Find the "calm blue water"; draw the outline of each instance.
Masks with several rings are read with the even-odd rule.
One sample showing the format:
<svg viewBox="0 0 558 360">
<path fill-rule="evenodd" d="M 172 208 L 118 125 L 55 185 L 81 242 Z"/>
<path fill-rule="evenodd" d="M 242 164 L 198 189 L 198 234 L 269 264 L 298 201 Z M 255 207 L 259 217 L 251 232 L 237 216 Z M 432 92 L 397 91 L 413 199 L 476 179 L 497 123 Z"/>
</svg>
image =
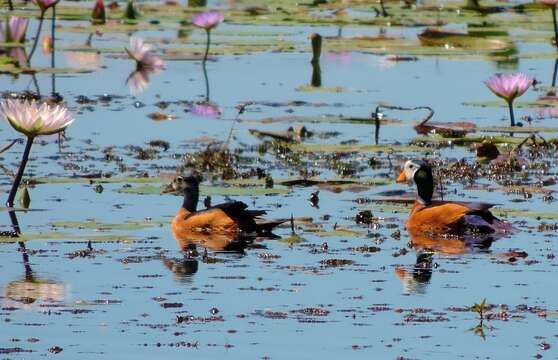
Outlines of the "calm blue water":
<svg viewBox="0 0 558 360">
<path fill-rule="evenodd" d="M 208 265 L 199 259 L 197 272 L 183 276 L 179 271 L 194 260 L 185 260 L 172 236 L 168 223 L 181 202 L 177 196 L 119 194 L 122 184 L 104 184 L 104 192 L 96 193 L 90 184 L 42 184 L 30 189 L 33 209 L 46 210 L 17 213 L 24 234 L 60 232 L 68 235 L 45 240 L 43 236 L 27 243 L 32 271 L 27 277 L 17 244 L 0 245 L 0 304 L 0 348 L 34 351 L 6 354 L 5 358 L 34 358 L 51 355 L 47 349 L 57 345 L 64 350 L 55 356 L 68 359 L 181 358 L 371 358 L 447 359 L 452 358 L 528 358 L 540 353 L 555 358 L 557 304 L 552 290 L 555 283 L 554 232 L 537 232 L 537 219 L 510 218 L 518 232 L 496 242 L 486 251 L 469 251 L 460 255 L 434 253 L 431 277 L 423 276 L 421 282 L 412 276 L 417 252 L 406 247 L 410 239 L 403 228 L 408 211 L 393 212 L 376 203 L 357 205 L 353 200 L 360 197 L 372 198 L 387 190 L 412 190 L 403 185 L 373 186 L 360 193 L 320 191 L 320 209 L 312 208 L 307 200 L 315 188 L 294 188 L 286 195 L 232 197 L 259 209 L 269 209 L 269 218 L 312 217 L 314 226 L 300 224 L 297 232 L 304 240 L 293 245 L 277 240 L 265 240 L 243 254 L 208 251 L 222 261 Z M 283 131 L 291 124 L 284 122 L 260 123 L 265 118 L 324 116 L 367 117 L 379 102 L 404 106 L 432 106 L 437 121 L 473 121 L 479 126 L 506 126 L 508 122 L 506 107 L 464 107 L 463 102 L 494 100 L 482 81 L 500 70 L 493 61 L 420 57 L 417 62 L 390 63 L 381 56 L 353 52 L 339 57 L 324 55 L 321 63 L 323 87 L 342 86 L 344 93 L 300 92 L 295 89 L 309 83 L 312 71 L 306 37 L 309 32 L 335 35 L 337 27 L 254 27 L 222 24 L 215 39 L 232 31 L 260 31 L 281 32 L 298 46 L 295 53 L 267 53 L 238 56 L 220 56 L 207 64 L 211 99 L 223 112 L 217 119 L 193 116 L 186 105 L 173 103 L 163 111 L 154 104 L 160 101 L 203 101 L 206 90 L 200 61 L 168 61 L 166 71 L 152 75 L 148 89 L 132 97 L 125 82 L 134 65 L 128 59 L 102 55 L 102 68 L 90 74 L 56 75 L 56 87 L 78 118 L 68 130 L 65 154 L 60 155 L 54 137 L 34 146 L 27 172 L 37 176 L 64 176 L 99 171 L 119 173 L 118 163 L 103 161 L 103 149 L 110 145 L 128 168 L 124 175 L 172 173 L 183 155 L 205 146 L 195 140 L 225 141 L 236 114 L 235 106 L 246 101 L 277 103 L 281 106 L 252 105 L 235 126 L 233 147 L 244 148 L 261 143 L 248 129 Z M 457 188 L 459 195 L 453 196 L 499 203 L 502 207 L 554 212 L 556 205 L 543 202 L 541 193 L 521 203 L 512 202 L 523 196 L 498 192 L 464 190 L 461 184 L 451 184 L 447 192 Z M 302 123 L 315 132 L 338 131 L 340 135 L 330 139 L 311 138 L 310 143 L 340 143 L 351 139 L 366 145 L 374 140 L 373 125 L 338 123 Z M 485 340 L 468 330 L 479 324 L 475 313 L 454 311 L 485 299 L 493 305 L 507 304 L 510 320 L 486 321 Z M 388 113 L 405 121 L 381 128 L 381 144 L 406 143 L 415 137 L 412 123 L 422 114 Z M 53 222 L 84 222 L 92 219 L 100 223 L 144 222 L 149 226 L 121 230 L 53 229 Z M 168 141 L 172 147 L 157 159 L 140 161 L 129 156 L 126 145 L 143 146 L 154 138 Z M 555 61 L 521 59 L 514 70 L 526 73 L 549 85 Z M 123 236 L 129 241 L 94 242 L 95 257 L 71 259 L 68 254 L 86 248 L 86 239 L 100 235 Z M 16 91 L 34 88 L 29 75 L 22 75 L 15 79 L 6 74 L 0 76 L 0 90 Z M 57 65 L 66 66 L 62 48 L 85 42 L 86 34 L 59 33 Z M 108 34 L 92 41 L 95 47 L 114 48 L 127 46 L 127 34 Z M 354 224 L 356 213 L 369 208 L 380 219 L 378 229 Z M 437 150 L 428 156 L 475 160 L 467 148 Z M 275 179 L 299 175 L 267 154 L 261 159 L 272 165 Z M 78 95 L 96 99 L 105 93 L 114 97 L 110 103 L 93 105 L 91 111 L 76 102 Z M 18 145 L 3 155 L 2 165 L 15 170 L 23 147 Z M 362 177 L 397 175 L 387 167 L 387 156 L 381 153 L 382 169 L 362 171 Z M 528 252 L 528 257 L 512 263 L 497 255 L 512 248 Z M 518 44 L 520 53 L 553 51 L 548 44 Z M 39 74 L 35 77 L 42 94 L 51 92 L 51 75 Z M 343 28 L 344 36 L 379 33 L 377 28 Z M 135 33 L 145 38 L 175 38 L 175 31 Z M 321 259 L 349 259 L 355 263 L 339 267 L 322 266 Z M 546 318 L 515 307 L 522 304 L 548 310 Z M 1 144 L 18 137 L 6 124 L 0 133 Z M 176 119 L 156 122 L 146 116 L 160 110 Z M 38 50 L 32 64 L 47 67 L 51 60 Z M 411 37 L 423 29 L 394 29 L 387 32 Z M 308 315 L 300 311 L 309 307 L 327 310 L 327 316 Z M 367 254 L 353 250 L 361 246 L 379 246 L 380 252 Z M 176 323 L 176 315 L 197 317 L 188 324 Z M 531 90 L 520 100 L 533 101 L 542 94 Z M 415 154 L 393 154 L 394 165 Z M 372 154 L 356 154 L 349 158 L 364 163 Z M 550 170 L 546 177 L 556 176 L 556 161 L 549 158 Z M 533 109 L 517 109 L 516 117 L 534 114 Z M 9 191 L 10 178 L 3 174 L 1 181 L 5 192 Z M 334 235 L 334 225 L 355 232 Z M 391 237 L 393 223 L 403 236 L 398 240 Z M 554 126 L 554 120 L 535 121 L 536 126 Z M 291 236 L 289 227 L 277 229 L 278 236 Z M 334 171 L 323 169 L 322 178 L 334 177 Z M 294 100 L 310 103 L 304 106 L 286 105 Z M 212 307 L 222 319 L 210 321 Z M 548 352 L 539 349 L 542 342 L 552 345 Z M 406 255 L 393 256 L 403 248 L 410 250 Z M 310 167 L 320 169 L 321 163 L 308 161 Z M 214 204 L 225 200 L 224 196 L 213 196 Z M 265 253 L 279 256 L 265 261 Z M 2 226 L 9 228 L 7 212 Z M 245 149 L 252 158 L 258 154 Z M 325 241 L 329 250 L 320 250 Z M 310 229 L 321 227 L 321 234 Z M 146 106 L 135 107 L 137 100 Z"/>
</svg>

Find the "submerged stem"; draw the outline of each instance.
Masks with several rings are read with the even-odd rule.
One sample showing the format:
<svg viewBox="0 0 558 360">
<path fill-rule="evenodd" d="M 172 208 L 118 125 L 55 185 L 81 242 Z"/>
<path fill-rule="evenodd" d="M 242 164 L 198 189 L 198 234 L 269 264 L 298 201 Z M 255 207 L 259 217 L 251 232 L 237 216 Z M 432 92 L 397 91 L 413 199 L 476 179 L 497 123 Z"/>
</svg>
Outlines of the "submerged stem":
<svg viewBox="0 0 558 360">
<path fill-rule="evenodd" d="M 36 35 L 34 41 L 32 48 L 29 55 L 27 59 L 28 64 L 30 64 L 31 59 L 36 49 L 40 35 L 41 30 L 44 19 L 45 11 L 43 10 L 41 10 L 40 20 Z"/>
<path fill-rule="evenodd" d="M 12 0 L 8 0 L 8 2 L 9 10 L 12 11 L 14 10 L 13 3 L 13 1 Z"/>
<path fill-rule="evenodd" d="M 6 207 L 11 208 L 13 207 L 15 197 L 23 176 L 25 168 L 29 158 L 30 152 L 34 139 L 32 136 L 28 136 L 26 145 L 20 165 L 20 166 L 16 175 L 6 203 Z"/>
<path fill-rule="evenodd" d="M 513 102 L 511 101 L 509 101 L 508 104 L 510 115 L 510 121 L 511 127 L 514 127 L 515 125 L 515 120 L 513 108 Z"/>
</svg>

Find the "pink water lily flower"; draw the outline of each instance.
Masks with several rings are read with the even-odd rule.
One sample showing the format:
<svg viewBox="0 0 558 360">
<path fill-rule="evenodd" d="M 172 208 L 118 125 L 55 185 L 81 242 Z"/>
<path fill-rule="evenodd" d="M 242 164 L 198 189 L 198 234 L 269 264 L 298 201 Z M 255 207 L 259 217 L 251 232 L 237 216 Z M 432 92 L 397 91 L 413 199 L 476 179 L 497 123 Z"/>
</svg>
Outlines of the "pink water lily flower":
<svg viewBox="0 0 558 360">
<path fill-rule="evenodd" d="M 525 74 L 521 73 L 516 73 L 514 74 L 496 74 L 489 78 L 485 83 L 488 88 L 496 95 L 504 99 L 508 102 L 512 102 L 517 97 L 522 96 L 533 83 L 533 79 Z"/>
<path fill-rule="evenodd" d="M 208 31 L 216 27 L 220 23 L 224 20 L 224 15 L 218 12 L 214 11 L 210 11 L 197 14 L 192 17 L 192 24 L 197 27 L 202 28 Z"/>
<path fill-rule="evenodd" d="M 126 48 L 126 51 L 131 58 L 136 61 L 137 67 L 139 69 L 143 68 L 147 68 L 155 70 L 164 70 L 164 61 L 160 58 L 156 56 L 151 53 L 151 45 L 144 43 L 143 39 L 136 37 L 130 37 L 130 44 L 129 48 Z"/>
<path fill-rule="evenodd" d="M 511 126 L 515 126 L 515 122 L 513 110 L 513 103 L 514 99 L 524 94 L 533 83 L 533 79 L 525 74 L 521 73 L 516 73 L 514 74 L 496 74 L 489 78 L 485 83 L 488 88 L 496 95 L 504 99 L 508 103 L 510 114 L 510 120 Z"/>
<path fill-rule="evenodd" d="M 210 34 L 212 29 L 216 27 L 220 23 L 224 20 L 224 15 L 218 12 L 214 11 L 209 11 L 207 12 L 199 13 L 193 16 L 192 20 L 192 24 L 195 26 L 206 30 L 207 38 L 206 46 L 203 62 L 204 67 L 208 57 L 211 40 Z"/>
<path fill-rule="evenodd" d="M 41 135 L 51 135 L 62 131 L 68 126 L 73 123 L 74 119 L 73 115 L 65 107 L 58 105 L 49 105 L 45 103 L 40 104 L 35 101 L 24 101 L 6 100 L 0 104 L 0 114 L 4 116 L 11 126 L 17 131 L 31 138 Z"/>
<path fill-rule="evenodd" d="M 56 5 L 60 0 L 31 0 L 42 10 L 40 11 L 44 12 L 51 7 Z"/>
<path fill-rule="evenodd" d="M 25 41 L 25 36 L 29 22 L 27 18 L 20 17 L 16 16 L 10 16 L 8 19 L 5 36 L 5 42 L 22 43 Z"/>
</svg>

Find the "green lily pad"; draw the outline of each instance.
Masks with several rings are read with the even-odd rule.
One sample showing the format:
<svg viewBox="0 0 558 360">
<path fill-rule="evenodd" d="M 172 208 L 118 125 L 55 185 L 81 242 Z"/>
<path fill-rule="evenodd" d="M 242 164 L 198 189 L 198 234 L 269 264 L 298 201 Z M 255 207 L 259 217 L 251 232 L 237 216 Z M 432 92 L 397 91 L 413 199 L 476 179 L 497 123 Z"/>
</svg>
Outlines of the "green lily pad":
<svg viewBox="0 0 558 360">
<path fill-rule="evenodd" d="M 97 178 L 75 177 L 39 177 L 35 178 L 32 178 L 32 182 L 38 184 L 80 184 L 99 183 L 116 184 L 123 183 L 138 184 L 161 183 L 169 182 L 169 178 L 149 177 L 101 177 Z"/>
<path fill-rule="evenodd" d="M 334 93 L 342 93 L 347 92 L 349 91 L 345 88 L 336 86 L 337 87 L 317 87 L 310 85 L 303 85 L 296 88 L 296 91 L 303 92 L 313 92 Z"/>
<path fill-rule="evenodd" d="M 90 73 L 93 71 L 91 69 L 81 68 L 59 67 L 54 68 L 48 67 L 19 67 L 13 64 L 0 63 L 0 74 L 4 73 L 11 74 L 33 74 L 37 73 L 56 74 L 77 74 Z"/>
<path fill-rule="evenodd" d="M 294 151 L 313 153 L 325 152 L 342 153 L 350 153 L 354 152 L 369 153 L 398 152 L 419 152 L 430 151 L 422 147 L 410 145 L 383 145 L 361 144 L 293 144 L 289 147 Z"/>
<path fill-rule="evenodd" d="M 79 235 L 70 233 L 56 232 L 38 232 L 34 233 L 26 233 L 20 234 L 20 236 L 16 238 L 8 237 L 0 237 L 0 243 L 12 243 L 21 241 L 24 242 L 35 240 L 58 241 L 77 241 L 84 242 L 82 241 L 103 242 L 132 242 L 137 239 L 136 237 L 127 235 L 98 234 L 90 235 Z"/>
<path fill-rule="evenodd" d="M 345 228 L 337 228 L 337 229 L 329 231 L 320 230 L 316 231 L 308 231 L 320 237 L 345 237 L 349 238 L 356 237 L 361 237 L 366 235 L 366 231 L 353 230 Z"/>
<path fill-rule="evenodd" d="M 523 218 L 535 219 L 540 220 L 540 219 L 549 220 L 558 220 L 558 212 L 545 212 L 528 210 L 516 209 L 499 208 L 497 209 L 493 209 L 492 212 L 495 215 L 500 217 Z"/>
<path fill-rule="evenodd" d="M 62 228 L 67 229 L 67 228 L 96 230 L 97 231 L 122 230 L 135 230 L 158 226 L 168 223 L 161 221 L 133 221 L 122 223 L 101 223 L 93 220 L 91 221 L 61 221 L 50 223 L 49 222 L 49 226 L 56 228 Z"/>
<path fill-rule="evenodd" d="M 236 186 L 207 186 L 201 185 L 200 190 L 201 196 L 256 196 L 271 195 L 286 194 L 291 191 L 287 188 L 277 188 L 279 187 L 270 188 L 251 186 L 240 187 Z M 149 185 L 143 185 L 141 186 L 124 187 L 117 190 L 119 193 L 145 195 L 160 195 L 163 189 L 161 186 Z"/>
<path fill-rule="evenodd" d="M 283 237 L 280 240 L 279 238 L 279 242 L 284 243 L 290 245 L 292 245 L 304 242 L 307 241 L 302 237 L 296 234 L 294 235 Z"/>
<path fill-rule="evenodd" d="M 502 132 L 509 133 L 511 132 L 516 133 L 541 133 L 539 132 L 546 133 L 554 133 L 558 132 L 558 128 L 544 127 L 534 127 L 528 126 L 530 127 L 490 127 L 476 128 L 480 132 L 484 132 L 497 133 Z"/>
</svg>

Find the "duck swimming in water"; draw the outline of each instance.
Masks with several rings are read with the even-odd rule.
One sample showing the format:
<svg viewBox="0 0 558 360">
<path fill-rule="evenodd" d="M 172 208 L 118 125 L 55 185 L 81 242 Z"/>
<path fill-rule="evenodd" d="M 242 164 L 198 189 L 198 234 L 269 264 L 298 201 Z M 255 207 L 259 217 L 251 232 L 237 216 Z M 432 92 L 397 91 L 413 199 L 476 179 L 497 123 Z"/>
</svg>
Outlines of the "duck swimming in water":
<svg viewBox="0 0 558 360">
<path fill-rule="evenodd" d="M 409 217 L 406 223 L 406 227 L 409 232 L 421 232 L 431 234 L 449 234 L 456 235 L 479 234 L 498 234 L 503 235 L 511 232 L 512 226 L 508 223 L 500 220 L 488 211 L 494 205 L 485 203 L 465 202 L 439 201 L 432 200 L 434 189 L 434 180 L 431 167 L 426 162 L 418 160 L 410 160 L 405 163 L 404 168 L 397 179 L 397 183 L 414 182 L 417 188 L 417 196 Z"/>
<path fill-rule="evenodd" d="M 177 176 L 167 188 L 162 192 L 179 192 L 184 194 L 183 204 L 173 219 L 171 225 L 175 238 L 186 238 L 190 237 L 192 233 L 203 234 L 242 234 L 271 235 L 271 230 L 287 220 L 267 221 L 261 218 L 267 212 L 263 210 L 247 210 L 248 206 L 244 203 L 239 201 L 230 202 L 212 206 L 204 210 L 197 211 L 197 206 L 199 199 L 199 186 L 200 178 L 194 175 L 185 177 Z"/>
</svg>

